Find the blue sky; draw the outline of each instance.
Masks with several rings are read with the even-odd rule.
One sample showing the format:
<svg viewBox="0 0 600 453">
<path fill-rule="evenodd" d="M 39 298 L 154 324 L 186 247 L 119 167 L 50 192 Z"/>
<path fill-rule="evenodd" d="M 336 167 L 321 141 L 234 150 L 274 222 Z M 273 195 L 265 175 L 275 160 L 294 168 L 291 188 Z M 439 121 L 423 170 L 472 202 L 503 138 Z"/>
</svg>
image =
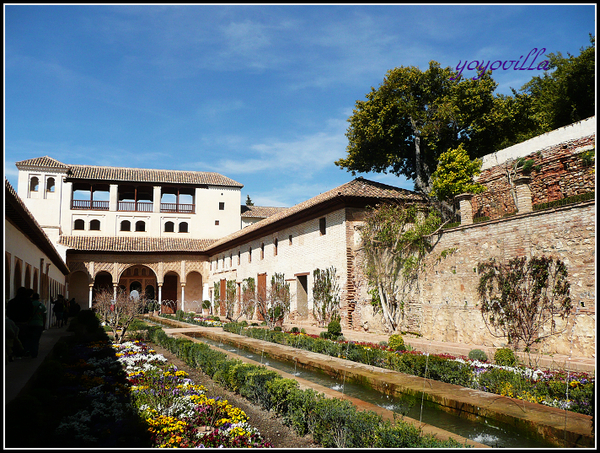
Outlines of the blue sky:
<svg viewBox="0 0 600 453">
<path fill-rule="evenodd" d="M 589 33 L 596 34 L 595 4 L 537 5 L 201 5 L 4 5 L 5 176 L 15 188 L 17 183 L 16 161 L 47 155 L 67 164 L 97 165 L 219 172 L 243 184 L 242 203 L 248 194 L 257 206 L 291 206 L 351 180 L 352 174 L 334 165 L 334 161 L 346 155 L 348 120 L 356 101 L 363 100 L 372 87 L 379 87 L 387 70 L 401 66 L 417 66 L 424 70 L 432 59 L 453 68 L 466 60 L 516 61 L 534 49 L 578 55 L 581 48 L 589 45 Z M 498 93 L 509 94 L 541 71 L 495 70 Z M 369 173 L 360 176 L 411 190 L 413 183 L 392 175 Z"/>
</svg>

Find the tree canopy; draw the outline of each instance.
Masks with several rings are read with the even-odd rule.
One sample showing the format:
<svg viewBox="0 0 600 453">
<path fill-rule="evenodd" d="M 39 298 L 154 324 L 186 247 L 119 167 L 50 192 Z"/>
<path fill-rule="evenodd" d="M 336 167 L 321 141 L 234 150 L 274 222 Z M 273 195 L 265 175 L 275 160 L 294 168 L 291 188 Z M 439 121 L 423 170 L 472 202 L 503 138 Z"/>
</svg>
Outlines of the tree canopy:
<svg viewBox="0 0 600 453">
<path fill-rule="evenodd" d="M 463 143 L 471 157 L 487 154 L 491 150 L 472 147 L 471 142 L 478 130 L 477 124 L 493 106 L 493 92 L 497 85 L 487 73 L 476 81 L 456 76 L 451 68 L 441 68 L 438 62 L 431 61 L 427 70 L 423 72 L 416 67 L 400 67 L 388 71 L 382 85 L 377 89 L 372 88 L 365 101 L 357 101 L 352 115 L 349 119 L 347 157 L 334 162 L 339 166 L 353 172 L 389 172 L 415 180 L 415 189 L 426 193 L 430 192 L 430 175 L 436 168 L 440 154 Z"/>
<path fill-rule="evenodd" d="M 429 194 L 432 188 L 431 175 L 436 170 L 440 155 L 461 145 L 472 160 L 552 130 L 592 116 L 595 112 L 595 38 L 590 34 L 591 46 L 581 49 L 581 55 L 564 57 L 559 53 L 549 55 L 549 69 L 541 76 L 536 76 L 518 91 L 512 88 L 512 95 L 493 94 L 498 84 L 491 77 L 493 71 L 487 71 L 477 80 L 463 78 L 451 68 L 441 68 L 439 63 L 432 61 L 424 72 L 415 66 L 395 68 L 387 72 L 381 85 L 376 89 L 372 87 L 365 100 L 358 100 L 348 121 L 346 157 L 335 161 L 336 165 L 353 173 L 362 172 L 391 173 L 415 181 L 415 190 Z"/>
</svg>

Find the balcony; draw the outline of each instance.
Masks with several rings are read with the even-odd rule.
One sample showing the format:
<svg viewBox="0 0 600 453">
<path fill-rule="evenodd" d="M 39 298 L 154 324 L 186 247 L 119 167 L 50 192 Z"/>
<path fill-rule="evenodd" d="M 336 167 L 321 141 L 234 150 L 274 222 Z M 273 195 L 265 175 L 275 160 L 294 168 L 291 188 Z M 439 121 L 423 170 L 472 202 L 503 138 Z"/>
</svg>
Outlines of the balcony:
<svg viewBox="0 0 600 453">
<path fill-rule="evenodd" d="M 160 212 L 171 213 L 184 213 L 191 214 L 195 213 L 195 204 L 170 203 L 161 203 L 160 208 Z"/>
<path fill-rule="evenodd" d="M 128 201 L 118 201 L 118 211 L 124 211 L 145 212 L 153 212 L 153 202 Z"/>
<path fill-rule="evenodd" d="M 72 200 L 71 205 L 71 209 L 76 210 L 100 210 L 109 211 L 109 201 L 84 200 Z"/>
</svg>

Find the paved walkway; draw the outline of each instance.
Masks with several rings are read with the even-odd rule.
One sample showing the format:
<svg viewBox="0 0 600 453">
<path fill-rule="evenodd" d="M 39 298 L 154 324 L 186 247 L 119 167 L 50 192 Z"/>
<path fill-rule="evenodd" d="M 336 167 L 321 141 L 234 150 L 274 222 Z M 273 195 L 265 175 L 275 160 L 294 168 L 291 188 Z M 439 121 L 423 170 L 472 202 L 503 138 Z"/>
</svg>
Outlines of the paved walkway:
<svg viewBox="0 0 600 453">
<path fill-rule="evenodd" d="M 5 356 L 4 360 L 5 364 L 4 369 L 4 397 L 5 405 L 17 397 L 19 393 L 23 390 L 60 338 L 68 335 L 72 335 L 72 332 L 68 332 L 66 326 L 62 327 L 52 327 L 46 330 L 42 333 L 38 355 L 36 358 L 28 358 L 16 359 L 10 363 Z"/>
</svg>

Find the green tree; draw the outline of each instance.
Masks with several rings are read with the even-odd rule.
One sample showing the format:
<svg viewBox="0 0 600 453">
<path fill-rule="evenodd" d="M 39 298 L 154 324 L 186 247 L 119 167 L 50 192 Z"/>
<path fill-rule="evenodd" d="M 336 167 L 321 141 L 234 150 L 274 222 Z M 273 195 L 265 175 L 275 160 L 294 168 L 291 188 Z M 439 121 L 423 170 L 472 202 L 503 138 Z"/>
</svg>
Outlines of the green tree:
<svg viewBox="0 0 600 453">
<path fill-rule="evenodd" d="M 249 277 L 243 280 L 241 290 L 241 298 L 240 315 L 242 314 L 248 319 L 252 319 L 255 310 L 256 304 L 256 289 L 255 278 Z"/>
<path fill-rule="evenodd" d="M 226 280 L 226 295 L 225 300 L 226 314 L 226 318 L 233 321 L 235 310 L 236 288 L 236 284 L 235 280 Z"/>
<path fill-rule="evenodd" d="M 478 183 L 473 182 L 473 177 L 479 174 L 482 162 L 479 159 L 471 160 L 464 148 L 462 143 L 455 149 L 450 149 L 440 155 L 438 165 L 436 170 L 432 175 L 432 190 L 430 194 L 442 201 L 452 200 L 457 195 L 464 193 L 480 193 L 484 191 L 485 187 Z"/>
<path fill-rule="evenodd" d="M 247 198 L 245 204 L 247 206 L 254 206 L 254 204 L 251 199 L 249 195 L 247 195 Z"/>
<path fill-rule="evenodd" d="M 427 70 L 423 71 L 416 67 L 400 67 L 388 71 L 381 86 L 366 95 L 367 101 L 357 101 L 352 115 L 349 119 L 347 157 L 334 162 L 340 167 L 352 172 L 380 172 L 404 176 L 414 181 L 416 190 L 429 194 L 431 173 L 435 170 L 440 154 L 463 143 L 470 156 L 478 157 L 492 151 L 492 144 L 479 141 L 476 147 L 471 144 L 477 133 L 484 129 L 477 124 L 494 106 L 493 92 L 497 85 L 487 73 L 478 80 L 466 79 L 456 75 L 451 68 L 441 68 L 438 62 L 431 61 Z"/>
<path fill-rule="evenodd" d="M 520 90 L 532 97 L 534 105 L 534 117 L 541 129 L 541 133 L 550 131 L 587 118 L 595 114 L 595 95 L 596 91 L 595 68 L 595 37 L 590 34 L 590 46 L 580 49 L 580 53 L 577 57 L 569 54 L 564 58 L 560 52 L 548 54 L 547 58 L 550 62 L 549 69 L 541 76 L 535 76 Z"/>
<path fill-rule="evenodd" d="M 529 258 L 513 258 L 508 263 L 502 264 L 493 259 L 477 265 L 477 270 L 480 277 L 477 291 L 482 303 L 481 308 L 482 315 L 488 329 L 492 335 L 507 338 L 508 342 L 516 348 L 522 343 L 527 351 L 533 344 L 553 335 L 563 332 L 566 328 L 566 321 L 572 309 L 571 298 L 569 297 L 570 287 L 566 266 L 561 260 L 543 256 Z M 561 329 L 557 323 L 558 318 L 565 320 Z"/>
<path fill-rule="evenodd" d="M 439 228 L 441 223 L 440 216 L 434 209 L 428 208 L 428 212 L 424 212 L 424 207 L 413 206 L 407 207 L 389 204 L 382 204 L 368 212 L 360 231 L 365 260 L 365 271 L 370 287 L 376 292 L 383 314 L 384 322 L 390 331 L 394 332 L 401 322 L 404 314 L 405 299 L 416 286 L 423 267 L 423 259 L 432 250 L 431 237 Z"/>
<path fill-rule="evenodd" d="M 339 308 L 340 300 L 340 288 L 336 274 L 336 268 L 332 266 L 330 268 L 324 269 L 315 269 L 313 272 L 313 314 L 319 323 L 319 326 L 322 327 L 332 319 L 332 316 L 336 315 Z"/>
</svg>

